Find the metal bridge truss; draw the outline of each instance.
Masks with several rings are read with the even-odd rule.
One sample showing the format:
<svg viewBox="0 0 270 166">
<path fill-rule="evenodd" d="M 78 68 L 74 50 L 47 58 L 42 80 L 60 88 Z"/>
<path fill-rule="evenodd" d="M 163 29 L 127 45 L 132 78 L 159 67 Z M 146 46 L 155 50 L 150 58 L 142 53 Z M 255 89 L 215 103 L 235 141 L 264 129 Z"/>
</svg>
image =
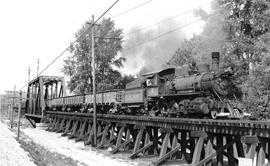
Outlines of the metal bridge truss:
<svg viewBox="0 0 270 166">
<path fill-rule="evenodd" d="M 65 85 L 64 77 L 54 76 L 39 76 L 33 80 L 28 83 L 27 97 L 26 104 L 26 116 L 37 121 L 39 121 L 44 117 L 45 113 L 45 100 L 47 99 L 51 99 L 66 96 L 66 92 Z"/>
</svg>

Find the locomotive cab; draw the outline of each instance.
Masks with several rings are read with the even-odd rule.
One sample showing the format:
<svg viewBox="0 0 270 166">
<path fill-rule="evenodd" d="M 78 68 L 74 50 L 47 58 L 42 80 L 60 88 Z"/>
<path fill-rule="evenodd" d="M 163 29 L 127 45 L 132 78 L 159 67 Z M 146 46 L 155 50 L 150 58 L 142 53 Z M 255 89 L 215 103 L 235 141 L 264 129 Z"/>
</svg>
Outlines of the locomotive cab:
<svg viewBox="0 0 270 166">
<path fill-rule="evenodd" d="M 146 83 L 147 85 L 147 96 L 150 97 L 156 97 L 165 95 L 169 94 L 170 89 L 167 87 L 173 84 L 173 81 L 175 73 L 175 68 L 167 68 L 159 71 L 144 74 L 143 77 L 144 75 L 147 79 Z"/>
</svg>

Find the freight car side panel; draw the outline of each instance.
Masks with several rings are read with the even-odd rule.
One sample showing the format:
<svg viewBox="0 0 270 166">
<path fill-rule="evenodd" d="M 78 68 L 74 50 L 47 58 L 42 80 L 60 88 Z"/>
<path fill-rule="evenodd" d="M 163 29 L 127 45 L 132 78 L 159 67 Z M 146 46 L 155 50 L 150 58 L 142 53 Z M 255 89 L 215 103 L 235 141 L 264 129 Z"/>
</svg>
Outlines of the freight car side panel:
<svg viewBox="0 0 270 166">
<path fill-rule="evenodd" d="M 103 93 L 99 93 L 97 94 L 96 95 L 96 103 L 103 103 Z"/>
<path fill-rule="evenodd" d="M 64 104 L 67 105 L 77 105 L 85 103 L 84 102 L 84 95 L 75 95 L 77 96 L 73 96 L 65 97 L 64 100 Z"/>
<path fill-rule="evenodd" d="M 93 104 L 93 94 L 89 94 L 85 95 L 85 103 L 88 104 Z M 96 103 L 99 103 L 97 104 L 102 103 L 103 103 L 103 93 L 100 93 L 96 94 Z"/>
<path fill-rule="evenodd" d="M 116 94 L 116 98 L 115 99 L 117 103 L 121 103 L 124 102 L 124 97 L 125 91 L 120 90 L 122 91 L 117 91 Z"/>
<path fill-rule="evenodd" d="M 85 95 L 85 102 L 86 104 L 90 104 L 93 103 L 93 95 L 92 94 L 89 94 Z"/>
<path fill-rule="evenodd" d="M 104 99 L 104 103 L 110 103 L 108 104 L 112 103 L 116 103 L 116 96 L 117 92 L 105 92 L 103 95 Z"/>
<path fill-rule="evenodd" d="M 144 101 L 144 89 L 134 89 L 130 90 L 126 90 L 125 92 L 124 99 L 124 103 L 143 103 Z"/>
<path fill-rule="evenodd" d="M 124 93 L 124 91 L 122 90 L 117 90 L 115 91 L 110 91 L 98 93 L 96 95 L 96 103 L 100 104 L 102 104 L 100 103 L 105 104 L 110 103 L 108 104 L 115 103 L 121 103 L 123 99 Z M 85 103 L 88 104 L 92 104 L 93 102 L 93 94 L 88 94 L 86 95 L 85 96 Z"/>
<path fill-rule="evenodd" d="M 60 106 L 64 104 L 64 98 L 54 98 L 56 99 L 52 99 L 52 104 L 51 102 L 52 106 Z"/>
</svg>

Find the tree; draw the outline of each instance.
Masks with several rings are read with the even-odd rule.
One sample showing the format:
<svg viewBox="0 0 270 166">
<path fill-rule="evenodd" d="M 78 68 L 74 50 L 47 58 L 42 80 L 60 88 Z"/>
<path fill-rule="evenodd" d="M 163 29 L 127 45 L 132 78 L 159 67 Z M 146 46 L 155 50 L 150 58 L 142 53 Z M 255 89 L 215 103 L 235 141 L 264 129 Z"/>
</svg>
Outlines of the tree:
<svg viewBox="0 0 270 166">
<path fill-rule="evenodd" d="M 251 72 L 249 66 L 254 66 L 257 62 L 261 61 L 261 55 L 269 52 L 269 46 L 266 41 L 269 39 L 270 17 L 269 4 L 270 2 L 266 0 L 253 0 L 255 1 L 247 0 L 216 0 L 212 2 L 213 13 L 208 14 L 200 9 L 194 12 L 197 16 L 202 18 L 206 22 L 202 33 L 188 40 L 188 42 L 194 41 L 194 38 L 200 38 L 192 45 L 195 47 L 189 47 L 193 51 L 189 50 L 192 57 L 202 62 L 208 62 L 212 51 L 217 51 L 221 52 L 221 60 L 224 66 L 233 65 L 237 67 L 245 76 Z M 180 50 L 186 49 L 184 45 L 180 45 Z"/>
<path fill-rule="evenodd" d="M 95 26 L 95 30 L 94 34 L 95 38 L 94 44 L 94 48 L 96 60 L 96 74 L 97 90 L 102 90 L 114 87 L 122 77 L 120 73 L 116 68 L 123 67 L 124 58 L 117 56 L 122 47 L 123 31 L 122 29 L 115 28 L 114 22 L 109 18 L 107 19 L 103 19 L 100 26 Z M 93 41 L 91 39 L 91 31 L 84 33 L 89 25 L 85 24 L 75 35 L 76 38 L 80 40 L 70 47 L 70 51 L 71 55 L 67 57 L 64 61 L 64 66 L 62 70 L 64 74 L 70 77 L 70 81 L 68 82 L 68 86 L 71 91 L 75 93 L 87 93 L 92 91 L 92 71 L 91 46 Z M 79 38 L 82 33 L 83 37 Z"/>
<path fill-rule="evenodd" d="M 191 48 L 181 45 L 177 51 L 182 50 L 181 54 L 179 53 L 173 61 L 177 63 L 177 58 L 183 59 L 185 54 L 183 53 L 188 53 L 193 58 L 200 62 L 208 62 L 212 51 L 217 51 L 221 52 L 220 63 L 222 67 L 233 66 L 236 71 L 234 83 L 243 89 L 242 90 L 245 95 L 244 101 L 246 101 L 247 105 L 253 104 L 254 106 L 251 110 L 256 113 L 258 106 L 262 106 L 264 99 L 270 97 L 267 93 L 270 83 L 270 75 L 269 71 L 270 67 L 269 59 L 270 55 L 270 0 L 213 0 L 212 5 L 213 13 L 207 14 L 199 9 L 195 14 L 205 20 L 205 25 L 201 34 L 193 37 L 187 41 L 187 45 L 196 38 L 198 38 Z"/>
<path fill-rule="evenodd" d="M 184 41 L 179 44 L 179 48 L 177 49 L 175 54 L 172 59 L 169 60 L 169 63 L 173 64 L 174 63 L 177 65 L 183 65 L 183 63 L 188 63 L 191 58 L 192 59 L 195 59 L 197 63 L 207 63 L 211 62 L 211 52 L 217 51 L 222 53 L 221 54 L 220 60 L 222 61 L 225 50 L 224 49 L 224 45 L 226 37 L 226 34 L 223 29 L 225 16 L 224 15 L 224 9 L 220 8 L 215 1 L 214 1 L 212 5 L 213 11 L 212 13 L 207 13 L 201 9 L 193 11 L 196 16 L 201 18 L 205 23 L 202 33 L 198 35 L 194 35 L 192 38 L 184 40 Z M 187 57 L 189 60 L 187 61 L 186 62 Z"/>
<path fill-rule="evenodd" d="M 125 89 L 126 84 L 127 84 L 135 80 L 135 77 L 132 75 L 125 75 L 121 77 L 119 81 L 116 81 L 119 83 L 114 87 L 120 89 Z"/>
<path fill-rule="evenodd" d="M 270 27 L 270 1 L 262 0 L 240 0 L 236 1 L 230 0 L 218 0 L 217 2 L 220 8 L 222 8 L 226 11 L 225 14 L 225 19 L 224 30 L 226 34 L 226 39 L 225 46 L 226 52 L 225 57 L 225 61 L 229 65 L 233 65 L 237 67 L 238 71 L 238 80 L 239 84 L 243 86 L 242 90 L 246 95 L 246 100 L 254 105 L 262 105 L 264 99 L 266 94 L 262 92 L 268 88 L 269 79 L 266 79 L 268 74 L 262 71 L 270 68 L 269 63 L 265 63 L 265 57 L 268 57 L 270 55 L 269 48 L 269 43 L 270 37 L 269 33 Z M 258 109 L 254 107 L 251 109 L 254 113 Z"/>
<path fill-rule="evenodd" d="M 270 96 L 270 57 L 268 56 L 262 56 L 261 58 L 261 62 L 255 65 L 253 71 L 253 79 L 251 79 L 247 81 L 243 84 L 244 89 L 247 89 L 251 92 L 246 96 L 245 103 L 245 104 L 250 112 L 252 112 L 252 116 L 256 119 L 264 119 L 269 118 L 270 114 L 270 106 L 269 102 Z"/>
<path fill-rule="evenodd" d="M 240 1 L 227 0 L 223 1 L 219 0 L 217 2 L 221 8 L 226 9 L 225 18 L 225 23 L 224 30 L 226 33 L 227 39 L 226 41 L 227 59 L 233 61 L 238 60 L 240 66 L 246 66 L 243 68 L 243 73 L 252 75 L 255 63 L 260 62 L 262 58 L 262 54 L 267 53 L 257 44 L 261 42 L 261 37 L 269 33 L 270 25 L 270 17 L 269 8 L 270 2 L 263 0 L 253 0 L 255 1 L 247 0 L 238 0 Z"/>
<path fill-rule="evenodd" d="M 175 52 L 171 59 L 167 62 L 167 65 L 180 66 L 184 66 L 182 65 L 187 64 L 194 60 L 193 59 L 192 57 L 194 54 L 194 50 L 198 44 L 198 43 L 200 39 L 199 37 L 194 37 L 189 40 L 185 39 L 180 45 L 181 45 Z"/>
</svg>

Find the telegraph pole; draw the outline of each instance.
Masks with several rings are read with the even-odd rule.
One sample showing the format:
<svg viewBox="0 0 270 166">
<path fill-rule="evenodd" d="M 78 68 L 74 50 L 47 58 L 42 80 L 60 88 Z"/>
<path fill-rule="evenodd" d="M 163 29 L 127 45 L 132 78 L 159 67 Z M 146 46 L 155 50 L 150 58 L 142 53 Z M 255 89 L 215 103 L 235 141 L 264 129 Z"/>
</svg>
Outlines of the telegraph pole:
<svg viewBox="0 0 270 166">
<path fill-rule="evenodd" d="M 13 127 L 13 116 L 15 104 L 16 88 L 16 84 L 14 87 L 13 98 L 12 102 L 11 115 L 11 119 L 10 126 L 12 130 Z"/>
<path fill-rule="evenodd" d="M 96 147 L 97 143 L 97 134 L 96 130 L 97 132 L 96 126 L 97 120 L 96 115 L 97 117 L 96 106 L 96 93 L 95 76 L 95 62 L 94 45 L 94 26 L 95 28 L 94 21 L 94 15 L 92 15 L 92 44 L 91 42 L 92 46 L 92 70 L 93 84 L 92 82 L 93 86 L 93 114 L 94 112 L 93 119 L 93 139 L 92 146 L 95 147 Z"/>
<path fill-rule="evenodd" d="M 39 64 L 39 58 L 38 58 L 37 71 L 37 76 L 38 76 Z"/>
<path fill-rule="evenodd" d="M 7 110 L 8 120 L 11 120 L 11 116 L 9 115 L 11 115 L 10 106 L 10 95 L 11 91 L 6 91 L 7 95 L 7 99 L 6 97 L 7 101 Z"/>
<path fill-rule="evenodd" d="M 31 70 L 29 65 L 28 72 L 28 82 L 30 82 L 30 74 Z"/>
<path fill-rule="evenodd" d="M 8 91 L 4 91 L 8 94 L 7 95 L 6 99 L 7 111 L 8 118 L 11 122 L 11 117 L 12 111 L 11 107 L 12 103 L 11 105 L 11 100 L 10 100 L 12 97 L 11 93 L 12 95 L 12 90 Z"/>
<path fill-rule="evenodd" d="M 2 96 L 0 96 L 0 124 L 2 121 L 2 115 L 3 117 L 2 112 L 3 108 L 2 110 L 2 106 L 3 102 L 2 104 L 3 100 L 2 102 Z"/>
<path fill-rule="evenodd" d="M 93 118 L 93 134 L 92 141 L 91 143 L 93 147 L 96 147 L 97 145 L 97 120 L 96 103 L 96 93 L 95 76 L 95 62 L 94 45 L 94 27 L 95 29 L 94 15 L 92 15 L 92 22 L 91 26 L 92 32 L 92 47 L 93 48 L 89 49 L 89 57 L 90 55 L 90 49 L 92 52 L 92 69 L 93 85 L 93 113 L 94 111 Z M 106 14 L 119 0 L 116 0 L 110 7 L 110 8 L 103 13 L 102 16 Z"/>
<path fill-rule="evenodd" d="M 19 99 L 18 114 L 17 129 L 17 139 L 19 142 L 20 132 L 20 122 L 21 114 L 22 100 L 22 91 L 20 91 L 19 94 L 20 98 Z"/>
</svg>

